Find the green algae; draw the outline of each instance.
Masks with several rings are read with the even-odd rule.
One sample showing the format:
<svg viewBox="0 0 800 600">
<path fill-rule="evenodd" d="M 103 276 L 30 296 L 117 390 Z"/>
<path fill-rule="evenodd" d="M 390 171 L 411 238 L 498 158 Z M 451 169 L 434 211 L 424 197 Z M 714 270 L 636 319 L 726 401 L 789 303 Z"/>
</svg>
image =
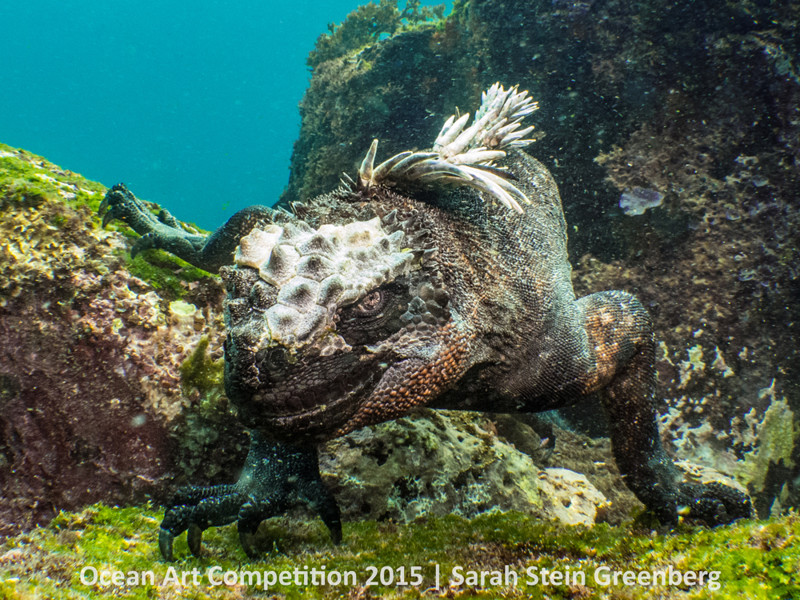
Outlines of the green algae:
<svg viewBox="0 0 800 600">
<path fill-rule="evenodd" d="M 133 258 L 126 252 L 127 268 L 130 274 L 150 284 L 165 300 L 174 300 L 184 298 L 189 290 L 187 284 L 207 278 L 211 278 L 215 276 L 186 262 L 179 258 L 162 250 L 151 249 Z"/>
<path fill-rule="evenodd" d="M 74 172 L 60 168 L 41 157 L 0 143 L 0 207 L 6 215 L 26 211 L 24 218 L 34 220 L 41 218 L 53 228 L 51 237 L 58 237 L 62 228 L 69 227 L 78 228 L 89 236 L 102 227 L 97 212 L 108 188 L 99 183 L 91 181 Z M 185 297 L 190 283 L 215 276 L 191 265 L 180 259 L 160 250 L 149 250 L 144 254 L 132 259 L 127 252 L 118 252 L 130 273 L 150 284 L 168 301 Z M 119 232 L 131 241 L 140 237 L 123 222 L 115 221 L 107 225 L 106 230 Z M 39 240 L 38 245 L 45 247 L 47 240 Z"/>
<path fill-rule="evenodd" d="M 328 24 L 329 33 L 320 35 L 314 48 L 307 57 L 307 63 L 312 69 L 323 62 L 351 54 L 373 44 L 386 36 L 391 36 L 402 30 L 412 29 L 426 22 L 438 23 L 443 17 L 445 4 L 429 7 L 422 7 L 419 0 L 408 0 L 403 11 L 398 8 L 398 0 L 381 0 L 360 6 L 349 14 L 341 25 Z"/>
<path fill-rule="evenodd" d="M 91 209 L 96 211 L 101 201 L 106 188 L 101 184 L 88 180 L 76 173 L 60 168 L 41 157 L 0 143 L 0 198 L 3 206 L 10 205 L 38 205 L 47 200 L 57 199 L 70 206 L 88 205 Z"/>
<path fill-rule="evenodd" d="M 201 478 L 210 482 L 226 474 L 226 463 L 220 457 L 220 447 L 224 446 L 242 450 L 242 445 L 230 442 L 242 436 L 241 427 L 231 413 L 229 404 L 224 392 L 224 358 L 213 359 L 208 352 L 210 341 L 208 336 L 203 336 L 180 366 L 181 384 L 184 398 L 193 398 L 175 431 L 178 442 L 177 461 L 189 482 Z M 243 455 L 233 461 L 237 469 L 243 459 Z M 246 439 L 241 439 L 242 443 L 246 449 Z M 219 440 L 227 440 L 224 444 Z"/>
<path fill-rule="evenodd" d="M 185 391 L 196 389 L 204 398 L 213 392 L 221 390 L 224 376 L 224 359 L 213 360 L 208 354 L 209 338 L 205 335 L 200 340 L 195 348 L 180 366 L 181 383 Z"/>
<path fill-rule="evenodd" d="M 794 466 L 793 455 L 796 441 L 800 434 L 794 414 L 785 398 L 779 400 L 774 397 L 774 379 L 772 385 L 761 392 L 770 392 L 772 400 L 756 426 L 757 445 L 751 450 L 743 454 L 742 460 L 736 463 L 737 469 L 736 475 L 737 479 L 747 485 L 749 489 L 760 491 L 764 489 L 768 473 L 771 465 L 780 465 L 790 468 Z M 748 421 L 755 411 L 751 410 L 744 418 Z"/>
<path fill-rule="evenodd" d="M 209 530 L 204 534 L 204 555 L 192 558 L 182 537 L 174 543 L 178 562 L 171 565 L 160 560 L 157 548 L 158 523 L 163 515 L 149 507 L 116 508 L 98 504 L 77 513 L 61 513 L 46 527 L 8 539 L 0 549 L 0 594 L 23 600 L 44 597 L 95 599 L 111 594 L 121 598 L 240 598 L 250 594 L 260 597 L 291 598 L 381 597 L 398 598 L 440 597 L 479 598 L 716 598 L 776 599 L 793 597 L 800 589 L 800 518 L 794 514 L 763 522 L 745 521 L 714 529 L 683 527 L 670 534 L 658 533 L 631 523 L 620 526 L 570 527 L 542 522 L 518 513 L 490 514 L 468 520 L 454 516 L 421 520 L 409 525 L 370 521 L 344 524 L 344 544 L 332 547 L 325 528 L 318 520 L 299 522 L 280 517 L 261 526 L 258 536 L 265 553 L 261 560 L 247 560 L 238 545 L 235 526 Z M 339 585 L 279 584 L 265 593 L 255 585 L 209 586 L 208 569 L 216 567 L 221 571 L 289 571 L 324 567 L 328 573 L 354 571 L 361 587 L 377 566 L 376 586 L 358 590 Z M 600 567 L 634 572 L 666 570 L 719 572 L 719 590 L 694 585 L 650 586 L 601 585 L 592 576 Z M 518 586 L 448 584 L 452 568 L 503 571 L 505 566 L 519 574 Z M 84 567 L 127 573 L 153 571 L 153 583 L 132 582 L 117 586 L 83 585 L 79 574 Z M 544 585 L 527 581 L 527 567 L 574 574 L 585 572 L 585 582 Z M 173 566 L 178 575 L 198 569 L 198 582 L 189 579 L 186 586 L 163 583 Z M 411 566 L 420 566 L 421 585 L 395 585 L 401 573 L 408 582 Z M 433 590 L 437 564 L 440 572 L 440 591 Z M 380 570 L 389 566 L 383 584 L 380 580 Z M 391 571 L 394 582 L 387 583 Z"/>
</svg>

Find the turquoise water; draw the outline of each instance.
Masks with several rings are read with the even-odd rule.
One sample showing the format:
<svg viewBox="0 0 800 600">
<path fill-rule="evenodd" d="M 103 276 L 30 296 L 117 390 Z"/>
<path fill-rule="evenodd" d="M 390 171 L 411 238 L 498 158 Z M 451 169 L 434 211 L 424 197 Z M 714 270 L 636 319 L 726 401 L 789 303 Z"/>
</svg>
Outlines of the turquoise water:
<svg viewBox="0 0 800 600">
<path fill-rule="evenodd" d="M 109 186 L 122 180 L 140 197 L 161 203 L 179 217 L 213 229 L 238 209 L 253 203 L 273 204 L 287 183 L 291 149 L 299 129 L 298 104 L 311 76 L 304 60 L 330 22 L 340 22 L 361 3 L 356 0 L 302 0 L 290 2 L 204 0 L 192 3 L 169 0 L 55 2 L 51 0 L 0 3 L 0 38 L 4 49 L 0 76 L 0 141 L 37 153 Z"/>
</svg>

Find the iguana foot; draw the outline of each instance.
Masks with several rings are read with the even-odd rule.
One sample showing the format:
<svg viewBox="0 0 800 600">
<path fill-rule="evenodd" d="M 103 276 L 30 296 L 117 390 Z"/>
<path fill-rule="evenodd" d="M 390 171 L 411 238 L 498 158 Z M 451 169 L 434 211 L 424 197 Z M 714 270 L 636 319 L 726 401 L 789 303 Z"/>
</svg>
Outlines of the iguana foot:
<svg viewBox="0 0 800 600">
<path fill-rule="evenodd" d="M 253 431 L 250 449 L 242 475 L 236 484 L 207 487 L 188 486 L 179 490 L 167 510 L 159 531 L 159 547 L 164 560 L 173 561 L 173 541 L 182 531 L 187 531 L 187 541 L 191 552 L 196 556 L 200 554 L 202 534 L 206 528 L 237 522 L 241 544 L 245 552 L 252 558 L 258 556 L 254 544 L 254 535 L 262 521 L 282 513 L 301 502 L 319 513 L 335 544 L 341 543 L 342 533 L 339 509 L 334 499 L 321 480 L 316 448 L 300 448 L 266 441 Z"/>
<path fill-rule="evenodd" d="M 142 236 L 134 243 L 130 254 L 133 258 L 142 251 L 152 248 L 164 249 L 194 264 L 200 254 L 207 239 L 207 235 L 190 233 L 182 228 L 179 221 L 163 208 L 156 217 L 124 184 L 117 184 L 108 191 L 99 208 L 103 226 L 116 219 L 124 222 Z"/>
<path fill-rule="evenodd" d="M 99 208 L 103 226 L 116 219 L 126 223 L 140 235 L 131 248 L 132 258 L 144 250 L 153 248 L 167 251 L 197 267 L 211 273 L 218 273 L 221 267 L 234 264 L 234 254 L 242 236 L 248 234 L 257 223 L 271 222 L 274 212 L 271 208 L 263 206 L 251 206 L 237 212 L 222 226 L 210 235 L 190 232 L 185 229 L 183 224 L 163 208 L 157 216 L 123 184 L 117 184 L 108 191 Z"/>
<path fill-rule="evenodd" d="M 629 487 L 663 525 L 673 527 L 682 520 L 711 527 L 728 524 L 738 519 L 751 517 L 753 513 L 752 504 L 748 496 L 736 488 L 717 481 L 702 483 L 684 480 L 685 475 L 677 468 L 658 443 L 654 443 L 651 449 L 652 457 L 648 460 L 643 460 L 634 467 L 629 466 L 623 458 L 616 461 L 628 472 L 623 477 Z"/>
<path fill-rule="evenodd" d="M 99 214 L 104 217 L 102 223 L 104 227 L 113 220 L 118 219 L 128 224 L 138 233 L 145 235 L 158 228 L 161 224 L 178 229 L 179 224 L 175 218 L 163 208 L 157 217 L 148 209 L 144 202 L 137 198 L 124 184 L 120 183 L 112 187 L 107 193 L 99 208 Z"/>
<path fill-rule="evenodd" d="M 732 487 L 716 482 L 712 482 L 707 484 L 691 483 L 680 484 L 678 488 L 678 500 L 677 513 L 686 519 L 702 523 L 711 527 L 727 524 L 742 518 L 752 517 L 752 505 L 750 500 L 746 495 Z"/>
</svg>

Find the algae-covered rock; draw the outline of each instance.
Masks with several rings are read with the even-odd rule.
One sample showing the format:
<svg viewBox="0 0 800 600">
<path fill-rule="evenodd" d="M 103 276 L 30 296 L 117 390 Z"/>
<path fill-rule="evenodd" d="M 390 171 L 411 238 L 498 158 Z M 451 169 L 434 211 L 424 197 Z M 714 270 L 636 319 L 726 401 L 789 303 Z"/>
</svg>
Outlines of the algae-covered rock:
<svg viewBox="0 0 800 600">
<path fill-rule="evenodd" d="M 157 278 L 151 282 L 132 275 L 125 231 L 102 229 L 95 214 L 106 188 L 24 151 L 0 145 L 0 320 L 0 513 L 0 535 L 47 521 L 59 509 L 74 509 L 99 500 L 123 503 L 163 497 L 171 491 L 174 479 L 197 474 L 181 462 L 186 446 L 196 435 L 185 426 L 201 399 L 200 393 L 183 393 L 180 366 L 203 340 L 213 358 L 221 358 L 220 283 L 209 275 L 198 279 L 197 270 L 171 263 L 172 268 L 146 266 Z M 215 471 L 239 459 L 235 446 L 245 441 L 234 430 L 215 445 Z M 215 427 L 223 432 L 229 419 L 226 412 L 217 412 Z M 194 460 L 202 459 L 210 448 L 192 444 Z M 186 300 L 171 298 L 178 289 Z"/>
<path fill-rule="evenodd" d="M 490 420 L 470 413 L 425 410 L 411 416 L 357 431 L 327 444 L 321 458 L 321 471 L 344 511 L 345 517 L 410 522 L 417 518 L 453 514 L 469 517 L 488 512 L 514 510 L 569 524 L 595 522 L 598 510 L 606 509 L 607 499 L 584 476 L 565 469 L 540 469 L 529 456 L 498 437 Z"/>
</svg>

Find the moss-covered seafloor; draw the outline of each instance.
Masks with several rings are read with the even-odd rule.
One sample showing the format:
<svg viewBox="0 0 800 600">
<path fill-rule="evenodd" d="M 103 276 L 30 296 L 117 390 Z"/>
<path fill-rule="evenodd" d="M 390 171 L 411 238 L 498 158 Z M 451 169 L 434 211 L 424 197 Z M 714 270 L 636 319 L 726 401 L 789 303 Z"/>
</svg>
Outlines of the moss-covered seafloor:
<svg viewBox="0 0 800 600">
<path fill-rule="evenodd" d="M 164 563 L 157 554 L 157 530 L 161 514 L 148 508 L 119 508 L 95 505 L 77 513 L 61 513 L 46 527 L 9 539 L 0 548 L 0 596 L 11 599 L 58 598 L 224 598 L 265 597 L 284 598 L 396 598 L 436 597 L 465 598 L 610 598 L 619 599 L 738 598 L 774 600 L 797 598 L 800 593 L 800 518 L 794 514 L 766 521 L 745 521 L 715 529 L 682 527 L 670 534 L 656 533 L 632 522 L 622 526 L 598 525 L 593 528 L 558 526 L 515 513 L 491 514 L 468 520 L 454 516 L 424 520 L 408 525 L 370 522 L 345 523 L 343 545 L 332 547 L 323 525 L 318 520 L 299 525 L 286 519 L 275 520 L 258 532 L 265 550 L 264 559 L 248 561 L 238 545 L 235 526 L 207 532 L 203 557 L 189 556 L 185 540 L 176 541 L 177 563 Z M 207 571 L 217 566 L 217 581 L 227 571 L 292 571 L 297 568 L 356 573 L 357 586 L 297 584 L 277 585 L 266 591 L 252 584 L 210 585 Z M 718 572 L 719 590 L 696 585 L 604 585 L 594 580 L 595 570 L 601 567 L 614 571 L 650 572 L 662 570 Z M 485 585 L 450 585 L 451 568 L 461 566 L 466 571 L 504 571 L 506 565 L 520 576 L 516 588 L 486 580 Z M 419 586 L 381 585 L 364 587 L 372 568 L 392 567 L 395 573 L 420 565 L 424 581 Z M 154 586 L 149 581 L 107 585 L 84 585 L 79 578 L 84 567 L 109 572 L 153 572 Z M 527 580 L 529 567 L 573 574 L 569 583 L 549 586 Z M 196 583 L 189 575 L 185 586 L 166 580 L 172 566 L 179 578 L 196 568 L 200 574 Z M 436 564 L 441 572 L 440 589 L 433 588 Z M 585 573 L 585 586 L 574 575 L 579 572 Z"/>
</svg>

